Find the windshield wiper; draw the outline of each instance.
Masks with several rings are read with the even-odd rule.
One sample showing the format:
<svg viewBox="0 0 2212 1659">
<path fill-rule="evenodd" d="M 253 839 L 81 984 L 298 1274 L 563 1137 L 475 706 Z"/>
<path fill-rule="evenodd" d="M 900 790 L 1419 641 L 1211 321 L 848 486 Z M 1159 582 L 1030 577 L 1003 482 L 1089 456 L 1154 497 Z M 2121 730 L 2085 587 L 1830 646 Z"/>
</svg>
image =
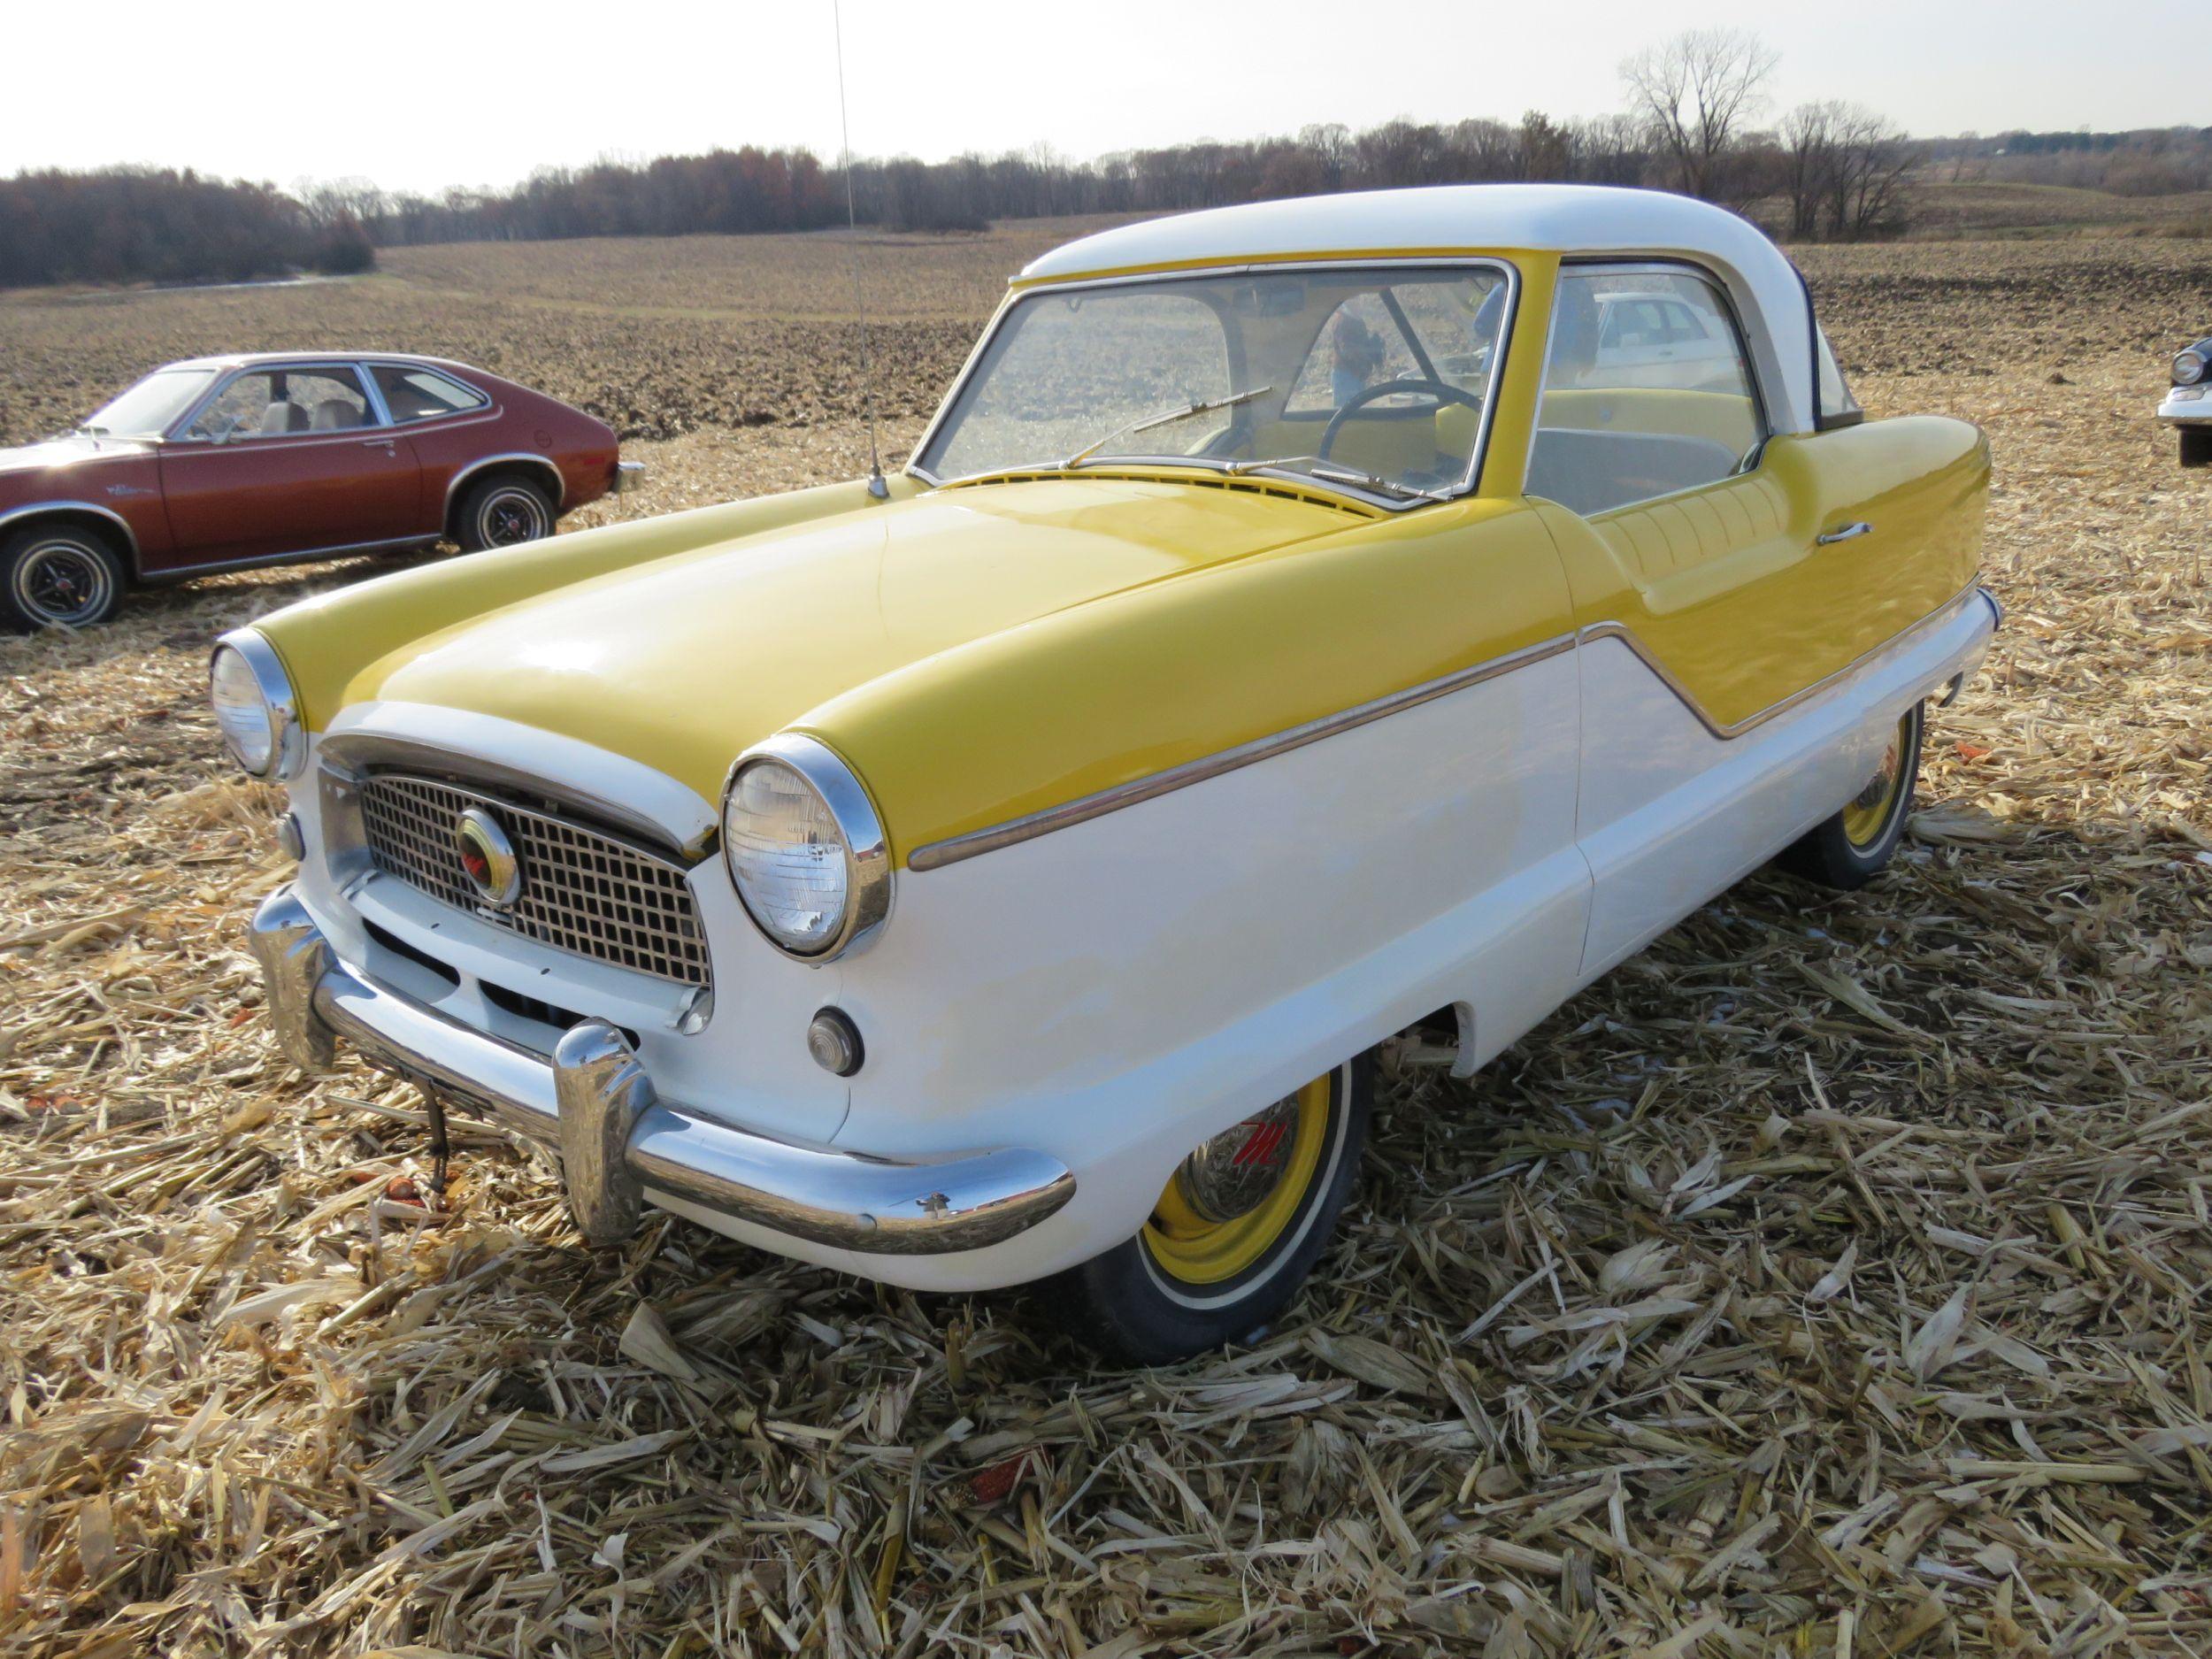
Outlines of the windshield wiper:
<svg viewBox="0 0 2212 1659">
<path fill-rule="evenodd" d="M 1271 392 L 1272 386 L 1262 386 L 1213 399 L 1200 399 L 1125 424 L 1057 464 L 1062 470 L 1072 470 L 1119 437 L 1149 430 L 1195 416 L 1234 407 Z"/>
<path fill-rule="evenodd" d="M 1346 483 L 1405 498 L 1442 502 L 1453 499 L 1448 494 L 1417 487 L 1310 456 L 1301 455 L 1230 463 L 1226 470 L 1234 476 L 1271 468 L 1302 472 L 1306 475 L 1329 481 Z"/>
<path fill-rule="evenodd" d="M 78 434 L 96 437 L 104 437 L 110 435 L 108 429 L 103 426 L 86 424 L 78 426 L 75 430 Z"/>
</svg>

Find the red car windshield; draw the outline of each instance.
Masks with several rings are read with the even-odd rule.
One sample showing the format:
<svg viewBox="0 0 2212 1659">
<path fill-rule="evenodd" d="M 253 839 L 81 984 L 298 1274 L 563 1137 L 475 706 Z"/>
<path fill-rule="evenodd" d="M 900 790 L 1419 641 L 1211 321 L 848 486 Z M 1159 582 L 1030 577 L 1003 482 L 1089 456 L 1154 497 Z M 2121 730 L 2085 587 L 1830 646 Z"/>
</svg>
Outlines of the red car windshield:
<svg viewBox="0 0 2212 1659">
<path fill-rule="evenodd" d="M 99 436 L 157 436 L 166 431 L 207 388 L 214 377 L 211 369 L 164 369 L 149 375 L 90 416 L 78 430 Z"/>
</svg>

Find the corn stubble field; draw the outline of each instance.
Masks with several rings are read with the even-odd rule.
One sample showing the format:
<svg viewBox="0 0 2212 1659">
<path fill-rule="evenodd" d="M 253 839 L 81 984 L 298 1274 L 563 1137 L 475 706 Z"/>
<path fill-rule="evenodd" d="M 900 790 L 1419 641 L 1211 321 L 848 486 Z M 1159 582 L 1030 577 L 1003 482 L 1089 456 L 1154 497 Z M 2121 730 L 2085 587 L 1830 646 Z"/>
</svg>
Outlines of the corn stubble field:
<svg viewBox="0 0 2212 1659">
<path fill-rule="evenodd" d="M 209 637 L 295 596 L 375 574 L 373 562 L 221 579 L 142 597 L 96 635 L 0 642 L 0 1649 L 13 1654 L 1300 1654 L 1769 1655 L 2212 1654 L 2212 817 L 2206 810 L 2209 476 L 2182 473 L 2149 417 L 2167 355 L 2212 313 L 2212 277 L 2190 243 L 2077 241 L 1806 251 L 1830 328 L 1876 411 L 1947 411 L 1983 423 L 1999 460 L 1987 572 L 2012 612 L 1980 678 L 1933 722 L 1913 836 L 1893 872 L 1853 897 L 1755 877 L 1584 995 L 1470 1084 L 1395 1050 L 1363 1188 L 1307 1294 L 1261 1346 L 1152 1373 L 1106 1374 L 1059 1340 L 1033 1297 L 924 1300 L 765 1256 L 662 1217 L 620 1251 L 581 1248 L 542 1157 L 469 1129 L 449 1217 L 425 1213 L 419 1101 L 358 1067 L 311 1085 L 270 1051 L 240 923 L 286 871 L 266 833 L 275 798 L 227 772 L 201 701 Z M 354 344 L 429 349 L 489 365 L 601 411 L 656 470 L 644 512 L 855 473 L 862 461 L 841 244 L 817 238 L 421 250 L 350 284 L 121 297 L 0 296 L 0 441 L 61 426 L 150 362 L 220 347 Z M 881 404 L 893 450 L 910 442 L 1008 272 L 1068 226 L 952 241 L 866 242 Z"/>
</svg>

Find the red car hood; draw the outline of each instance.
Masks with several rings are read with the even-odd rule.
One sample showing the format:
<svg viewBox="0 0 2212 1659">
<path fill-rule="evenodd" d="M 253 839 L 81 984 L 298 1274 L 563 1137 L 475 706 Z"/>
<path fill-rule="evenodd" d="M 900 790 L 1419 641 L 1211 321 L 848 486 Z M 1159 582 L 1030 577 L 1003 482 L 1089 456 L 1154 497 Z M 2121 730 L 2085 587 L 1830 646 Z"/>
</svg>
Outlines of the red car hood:
<svg viewBox="0 0 2212 1659">
<path fill-rule="evenodd" d="M 0 474 L 54 472 L 94 462 L 149 454 L 154 446 L 140 440 L 95 437 L 80 434 L 55 438 L 29 445 L 0 449 Z"/>
</svg>

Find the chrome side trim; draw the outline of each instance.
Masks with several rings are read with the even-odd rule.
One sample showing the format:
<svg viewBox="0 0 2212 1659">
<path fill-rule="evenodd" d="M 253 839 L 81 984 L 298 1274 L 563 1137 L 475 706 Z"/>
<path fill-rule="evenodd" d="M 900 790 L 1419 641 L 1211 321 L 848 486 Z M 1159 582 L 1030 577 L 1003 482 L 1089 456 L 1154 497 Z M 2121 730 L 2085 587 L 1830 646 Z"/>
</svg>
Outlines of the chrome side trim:
<svg viewBox="0 0 2212 1659">
<path fill-rule="evenodd" d="M 1321 741 L 1576 649 L 1574 634 L 1559 635 L 1409 688 L 1244 744 L 995 826 L 926 844 L 910 854 L 907 865 L 917 872 L 942 867 L 1113 812 Z"/>
<path fill-rule="evenodd" d="M 671 1201 L 817 1243 L 867 1254 L 928 1255 L 982 1248 L 1016 1236 L 1058 1212 L 1075 1194 L 1076 1178 L 1062 1162 L 1035 1149 L 1004 1148 L 914 1162 L 798 1146 L 747 1131 L 654 1098 L 645 1069 L 612 1026 L 588 1019 L 563 1037 L 552 1062 L 380 986 L 341 964 L 290 887 L 273 893 L 255 914 L 249 935 L 266 973 L 270 1013 L 288 1058 L 312 1071 L 327 1068 L 342 1037 L 373 1067 L 444 1095 L 561 1153 L 578 1222 L 595 1241 L 605 1241 L 634 1202 Z"/>
<path fill-rule="evenodd" d="M 1816 696 L 1917 634 L 1947 620 L 1978 594 L 1989 596 L 1978 580 L 1932 612 L 1826 675 L 1776 703 L 1735 722 L 1719 722 L 1644 641 L 1626 625 L 1611 619 L 1587 625 L 1579 630 L 1579 641 L 1585 644 L 1605 639 L 1617 639 L 1625 644 L 1680 703 L 1717 739 L 1726 741 L 1740 737 Z"/>
<path fill-rule="evenodd" d="M 255 556 L 235 559 L 202 563 L 150 572 L 140 572 L 141 580 L 147 585 L 166 585 L 216 573 L 435 545 L 438 534 L 416 534 L 384 540 Z"/>
<path fill-rule="evenodd" d="M 504 465 L 526 465 L 549 477 L 552 482 L 556 515 L 565 510 L 567 492 L 565 480 L 557 465 L 547 456 L 529 452 L 506 452 L 476 459 L 455 474 L 447 486 L 440 525 L 449 525 L 455 498 L 479 472 Z"/>
<path fill-rule="evenodd" d="M 17 521 L 39 515 L 80 513 L 92 516 L 111 526 L 121 534 L 134 572 L 142 563 L 138 540 L 127 522 L 111 509 L 96 503 L 71 499 L 43 501 L 25 504 L 0 513 L 0 530 Z"/>
<path fill-rule="evenodd" d="M 1601 639 L 1620 638 L 1713 735 L 1724 741 L 1740 735 L 1801 704 L 1918 633 L 1945 620 L 1978 594 L 1988 602 L 2001 624 L 2003 611 L 1994 595 L 1976 581 L 1932 612 L 1819 680 L 1739 722 L 1717 723 L 1686 687 L 1624 623 L 1605 620 L 1294 728 L 1002 824 L 925 844 L 908 856 L 908 868 L 921 872 L 1026 841 L 1139 803 L 1373 721 Z"/>
</svg>

